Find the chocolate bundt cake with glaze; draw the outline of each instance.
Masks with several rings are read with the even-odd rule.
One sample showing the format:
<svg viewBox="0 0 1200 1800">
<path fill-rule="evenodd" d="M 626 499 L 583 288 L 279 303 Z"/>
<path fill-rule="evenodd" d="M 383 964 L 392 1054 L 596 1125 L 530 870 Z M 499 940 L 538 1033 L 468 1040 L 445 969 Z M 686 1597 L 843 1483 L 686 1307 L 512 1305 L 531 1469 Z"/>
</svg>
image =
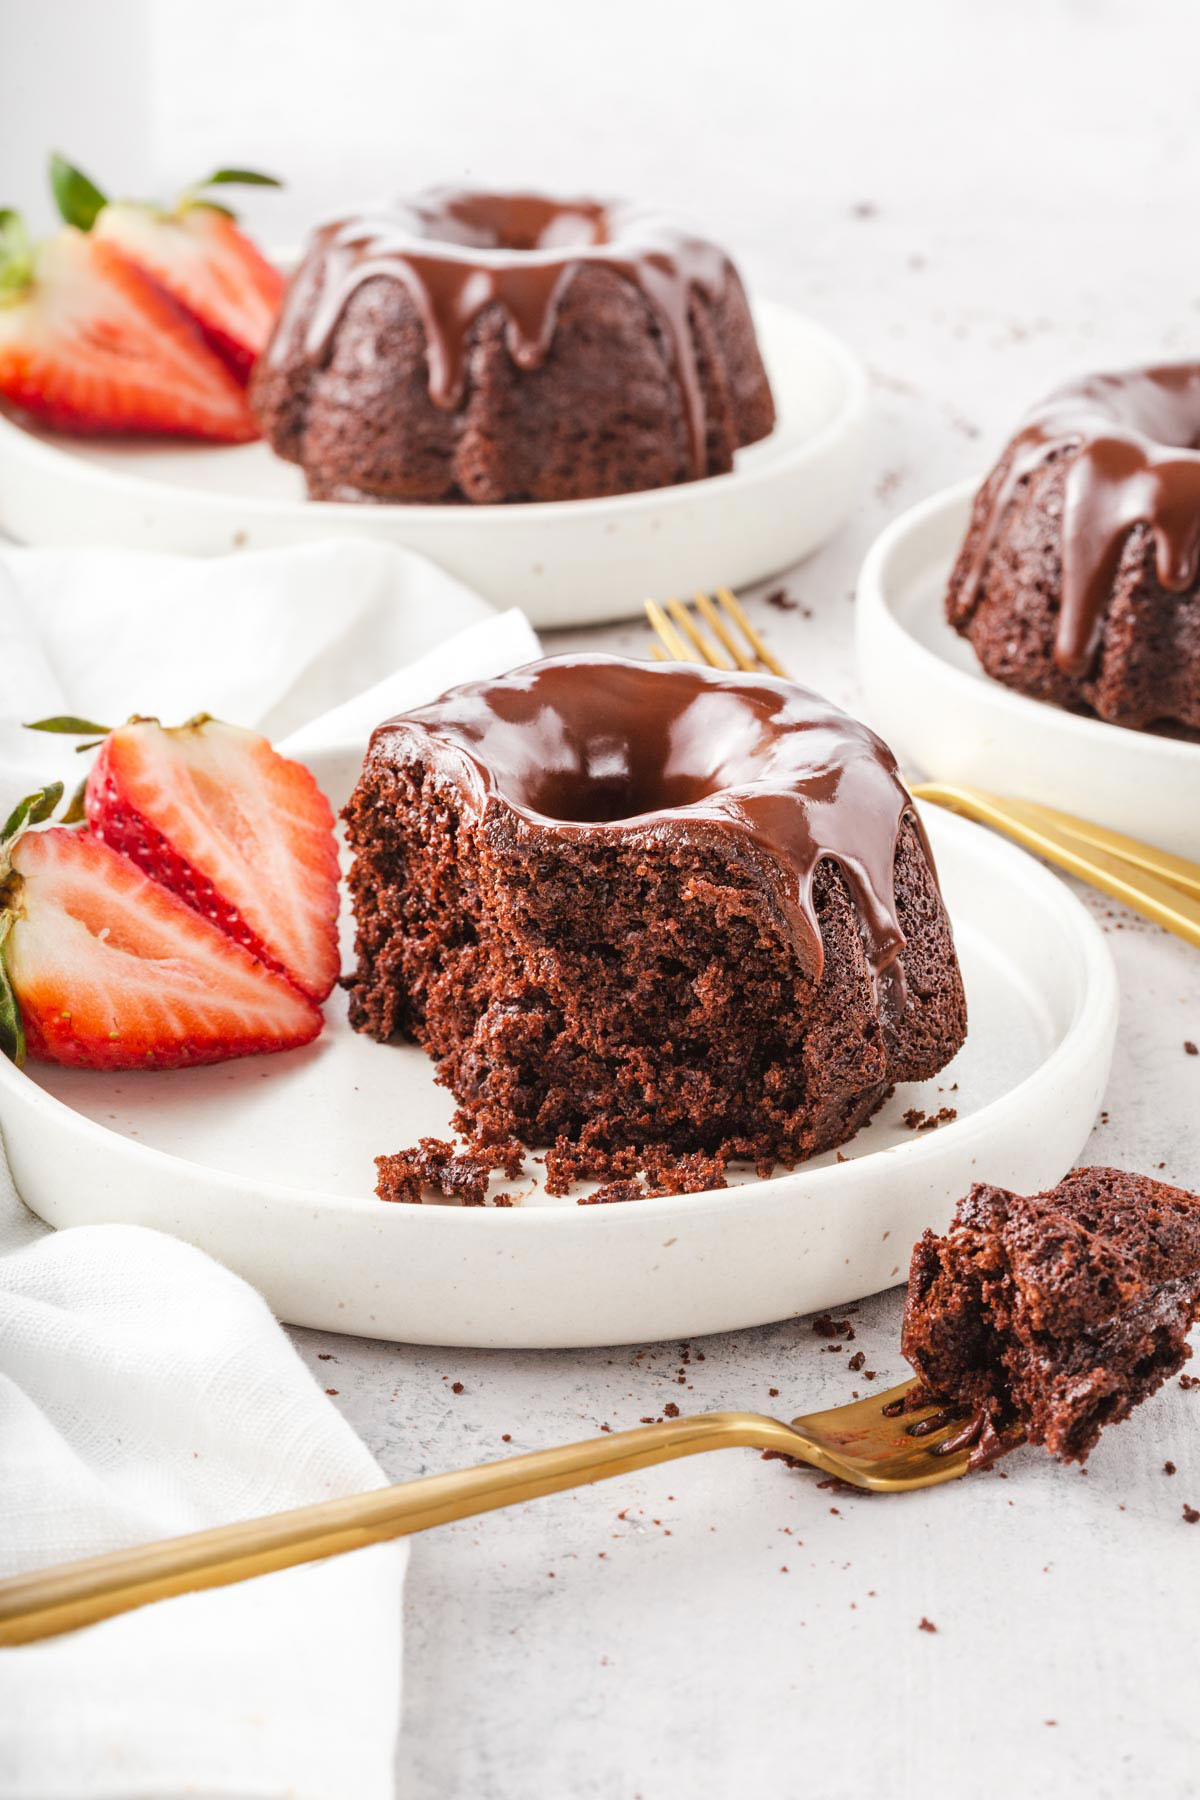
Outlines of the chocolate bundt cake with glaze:
<svg viewBox="0 0 1200 1800">
<path fill-rule="evenodd" d="M 633 206 L 537 196 L 436 191 L 384 214 L 345 219 L 318 230 L 288 289 L 274 333 L 254 372 L 250 397 L 266 438 L 279 455 L 303 466 L 313 499 L 406 502 L 520 502 L 585 498 L 664 486 L 730 470 L 735 450 L 767 435 L 774 425 L 774 405 L 739 274 L 719 247 Z"/>
<path fill-rule="evenodd" d="M 350 983 L 352 1025 L 381 1039 L 408 1035 L 424 1046 L 459 1103 L 458 1127 L 481 1143 L 513 1139 L 545 1147 L 551 1192 L 578 1175 L 628 1174 L 641 1165 L 631 1151 L 792 1163 L 847 1141 L 898 1082 L 930 1078 L 964 1042 L 967 1012 L 952 936 L 927 843 L 889 751 L 868 729 L 809 691 L 770 677 L 592 656 L 555 658 L 461 689 L 377 729 L 346 816 L 355 859 L 350 879 L 357 922 L 357 970 Z"/>
<path fill-rule="evenodd" d="M 1075 1169 L 1054 1189 L 1030 1198 L 978 1184 L 961 1203 L 945 1237 L 926 1232 L 913 1253 L 901 1348 L 929 1394 L 973 1411 L 982 1461 L 1023 1438 L 1067 1460 L 1084 1461 L 1105 1426 L 1120 1420 L 1179 1369 L 1190 1354 L 1186 1338 L 1200 1303 L 1200 1197 L 1140 1175 L 1100 1167 Z"/>
<path fill-rule="evenodd" d="M 947 617 L 972 644 L 986 673 L 1033 697 L 1092 711 L 1103 720 L 1129 727 L 1200 733 L 1200 364 L 1188 363 L 1091 376 L 1061 389 L 1029 416 L 975 499 L 969 529 L 948 586 Z"/>
</svg>

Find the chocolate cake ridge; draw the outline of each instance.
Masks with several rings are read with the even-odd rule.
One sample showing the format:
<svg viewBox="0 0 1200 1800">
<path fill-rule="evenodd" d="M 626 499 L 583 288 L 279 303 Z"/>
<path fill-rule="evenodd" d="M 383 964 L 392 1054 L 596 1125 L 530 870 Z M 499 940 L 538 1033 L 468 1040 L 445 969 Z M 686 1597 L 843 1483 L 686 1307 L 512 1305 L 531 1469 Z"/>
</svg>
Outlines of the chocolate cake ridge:
<svg viewBox="0 0 1200 1800">
<path fill-rule="evenodd" d="M 326 224 L 313 236 L 286 294 L 271 340 L 254 370 L 250 400 L 273 449 L 304 467 L 314 498 L 488 503 L 590 497 L 668 485 L 729 470 L 735 450 L 768 434 L 775 410 L 742 283 L 726 252 L 698 233 L 629 202 L 435 189 L 415 199 Z"/>
<path fill-rule="evenodd" d="M 1030 413 L 975 498 L 968 530 L 947 589 L 948 622 L 972 643 L 986 672 L 1019 691 L 1069 707 L 1091 709 L 1101 718 L 1125 726 L 1188 734 L 1200 732 L 1200 363 L 1188 362 L 1091 375 L 1065 385 Z"/>
<path fill-rule="evenodd" d="M 777 678 L 593 656 L 549 659 L 488 682 L 469 684 L 376 730 L 348 814 L 359 965 L 350 983 L 352 1024 L 380 1038 L 408 1034 L 424 1045 L 459 1104 L 457 1130 L 549 1147 L 548 1183 L 632 1173 L 631 1152 L 788 1165 L 844 1141 L 876 1112 L 895 1082 L 934 1075 L 962 1044 L 967 1022 L 961 979 L 929 849 L 890 754 L 873 734 L 819 697 Z"/>
</svg>

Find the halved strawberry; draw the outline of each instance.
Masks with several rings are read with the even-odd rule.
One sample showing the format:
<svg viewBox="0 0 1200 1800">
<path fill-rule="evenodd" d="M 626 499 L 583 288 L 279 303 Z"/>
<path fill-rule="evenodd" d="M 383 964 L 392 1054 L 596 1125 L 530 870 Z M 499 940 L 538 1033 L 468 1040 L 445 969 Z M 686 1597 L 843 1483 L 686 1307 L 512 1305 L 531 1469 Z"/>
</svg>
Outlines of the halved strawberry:
<svg viewBox="0 0 1200 1800">
<path fill-rule="evenodd" d="M 178 728 L 165 728 L 153 720 L 135 720 L 107 735 L 86 784 L 86 815 L 94 833 L 211 920 L 267 965 L 289 976 L 302 992 L 317 1002 L 327 997 L 338 975 L 338 863 L 332 811 L 309 771 L 279 755 L 264 736 L 202 716 Z"/>
<path fill-rule="evenodd" d="M 297 1047 L 315 1039 L 322 1026 L 321 1014 L 293 985 L 256 962 L 251 955 L 177 897 L 156 885 L 125 858 L 81 829 L 53 826 L 25 832 L 11 848 L 11 869 L 3 888 L 3 964 L 18 1004 L 28 1054 L 50 1062 L 98 1069 L 177 1068 Z"/>
<path fill-rule="evenodd" d="M 93 433 L 150 432 L 230 442 L 248 441 L 259 434 L 239 384 L 174 304 L 113 246 L 69 226 L 25 254 L 18 279 L 0 269 L 0 398 L 41 422 L 66 431 Z"/>
<path fill-rule="evenodd" d="M 92 232 L 161 286 L 198 326 L 209 345 L 243 383 L 267 341 L 284 291 L 285 279 L 224 211 L 197 201 L 171 213 L 147 205 L 108 203 L 98 215 Z"/>
<path fill-rule="evenodd" d="M 161 288 L 183 311 L 238 380 L 245 385 L 253 362 L 266 344 L 285 286 L 284 277 L 237 227 L 234 214 L 208 190 L 219 189 L 223 197 L 229 186 L 279 187 L 276 178 L 246 169 L 222 168 L 183 192 L 173 207 L 123 201 L 113 202 L 83 173 L 54 152 L 49 168 L 51 186 L 63 221 L 95 234 Z"/>
</svg>

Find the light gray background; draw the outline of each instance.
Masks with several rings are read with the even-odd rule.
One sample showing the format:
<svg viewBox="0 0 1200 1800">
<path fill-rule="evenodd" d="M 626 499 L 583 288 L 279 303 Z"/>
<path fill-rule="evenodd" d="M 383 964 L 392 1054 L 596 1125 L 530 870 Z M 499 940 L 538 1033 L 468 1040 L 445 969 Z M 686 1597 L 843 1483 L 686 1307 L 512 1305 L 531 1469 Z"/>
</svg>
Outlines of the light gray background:
<svg viewBox="0 0 1200 1800">
<path fill-rule="evenodd" d="M 872 369 L 875 413 L 867 487 L 850 526 L 788 583 L 810 613 L 759 610 L 786 661 L 812 684 L 853 705 L 851 586 L 865 547 L 905 504 L 981 467 L 1021 407 L 1072 369 L 1194 353 L 1200 343 L 1199 10 L 1187 0 L 1135 4 L 862 0 L 859 5 L 683 4 L 421 4 L 0 0 L 0 196 L 40 211 L 44 147 L 57 142 L 113 189 L 163 193 L 220 161 L 257 164 L 289 176 L 289 192 L 251 209 L 266 238 L 289 242 L 328 208 L 438 180 L 628 192 L 692 213 L 735 249 L 758 290 L 797 304 L 844 334 Z M 1024 1452 L 999 1472 L 922 1499 L 847 1498 L 744 1453 L 696 1462 L 441 1532 L 417 1544 L 408 1589 L 408 1672 L 399 1788 L 414 1800 L 721 1800 L 729 1794 L 924 1795 L 1186 1796 L 1199 1791 L 1194 1629 L 1200 1590 L 1200 1529 L 1182 1523 L 1183 1501 L 1200 1506 L 1200 1395 L 1172 1386 L 1097 1451 L 1086 1477 Z M 560 1355 L 421 1351 L 296 1334 L 320 1379 L 395 1476 L 443 1468 L 552 1442 L 681 1407 L 749 1406 L 797 1411 L 846 1398 L 852 1378 L 804 1320 L 701 1345 Z M 1111 1086 L 1087 1155 L 1200 1185 L 1200 1059 L 1184 1057 L 1183 1039 L 1200 1040 L 1200 958 L 1116 908 L 1095 903 L 1122 972 L 1123 1029 Z M 898 1377 L 899 1292 L 857 1308 L 853 1326 L 881 1382 Z M 643 652 L 637 627 L 559 638 Z"/>
</svg>

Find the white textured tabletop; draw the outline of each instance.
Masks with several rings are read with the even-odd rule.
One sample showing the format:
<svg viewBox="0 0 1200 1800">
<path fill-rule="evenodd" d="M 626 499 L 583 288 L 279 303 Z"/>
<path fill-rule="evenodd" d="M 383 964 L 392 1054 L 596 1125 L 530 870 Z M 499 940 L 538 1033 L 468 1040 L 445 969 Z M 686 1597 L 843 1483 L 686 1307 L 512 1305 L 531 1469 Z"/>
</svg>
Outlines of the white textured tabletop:
<svg viewBox="0 0 1200 1800">
<path fill-rule="evenodd" d="M 807 682 L 853 708 L 852 588 L 865 547 L 899 508 L 983 466 L 1019 410 L 1071 370 L 1188 354 L 1200 340 L 1196 96 L 1200 11 L 1180 0 L 1123 7 L 1097 0 L 966 8 L 954 0 L 838 7 L 609 4 L 584 18 L 568 6 L 341 7 L 341 34 L 317 0 L 280 7 L 212 0 L 201 10 L 161 6 L 149 38 L 146 114 L 105 120 L 77 104 L 55 48 L 57 94 L 16 95 L 33 125 L 8 136 L 13 162 L 58 134 L 86 165 L 132 164 L 147 141 L 170 177 L 232 157 L 290 172 L 290 195 L 255 216 L 283 239 L 333 202 L 445 178 L 634 192 L 690 211 L 737 251 L 758 289 L 800 306 L 842 333 L 872 369 L 874 413 L 866 491 L 847 529 L 783 584 L 798 606 L 755 610 L 786 661 Z M 397 1774 L 405 1800 L 720 1800 L 731 1794 L 1057 1794 L 1061 1798 L 1200 1792 L 1194 1646 L 1200 1587 L 1200 1529 L 1184 1522 L 1184 1503 L 1200 1507 L 1200 1395 L 1173 1383 L 1097 1449 L 1084 1475 L 1028 1450 L 969 1482 L 907 1498 L 850 1497 L 746 1452 L 700 1459 L 433 1533 L 416 1544 L 407 1591 L 406 1698 Z M 303 1354 L 390 1473 L 398 1479 L 633 1424 L 665 1407 L 809 1410 L 849 1396 L 848 1354 L 802 1319 L 717 1340 L 595 1352 L 507 1354 L 417 1349 L 295 1333 Z M 1107 903 L 1094 903 L 1122 978 L 1122 1025 L 1112 1081 L 1086 1156 L 1200 1186 L 1200 1056 L 1200 955 Z M 899 1378 L 900 1290 L 845 1310 L 880 1384 Z M 642 653 L 646 634 L 632 625 L 554 639 Z M 115 0 L 112 17 L 143 23 L 148 7 Z"/>
</svg>

